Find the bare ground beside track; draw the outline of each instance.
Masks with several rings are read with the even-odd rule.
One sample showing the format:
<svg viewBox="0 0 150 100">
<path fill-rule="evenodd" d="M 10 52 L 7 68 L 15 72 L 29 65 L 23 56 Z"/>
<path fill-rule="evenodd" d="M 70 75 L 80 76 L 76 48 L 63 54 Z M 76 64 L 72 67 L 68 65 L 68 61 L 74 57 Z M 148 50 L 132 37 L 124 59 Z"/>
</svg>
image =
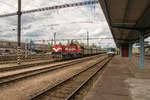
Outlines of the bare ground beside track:
<svg viewBox="0 0 150 100">
<path fill-rule="evenodd" d="M 28 78 L 21 81 L 18 81 L 13 83 L 7 84 L 1 87 L 0 88 L 0 100 L 27 100 L 32 96 L 46 88 L 50 86 L 52 86 L 58 82 L 62 80 L 66 79 L 72 75 L 80 71 L 82 69 L 87 67 L 84 66 L 87 66 L 91 64 L 96 62 L 96 60 L 90 60 L 90 61 L 80 64 L 71 66 L 66 68 L 60 69 L 62 70 L 57 70 L 43 74 Z M 103 58 L 102 56 L 101 59 Z M 98 57 L 97 60 L 99 59 Z"/>
<path fill-rule="evenodd" d="M 22 68 L 22 66 L 19 67 L 21 68 L 14 69 L 16 68 L 12 69 L 8 70 L 9 71 L 4 71 L 0 72 L 0 78 L 3 77 L 10 75 L 16 74 L 29 71 L 40 69 L 45 68 L 49 68 L 54 66 L 63 64 L 68 63 L 70 62 L 79 60 L 80 59 L 78 59 L 73 60 L 59 62 L 54 62 L 50 64 L 44 65 L 34 66 Z M 86 58 L 81 58 L 81 59 L 85 59 L 90 58 L 88 57 Z M 94 57 L 94 56 L 93 55 L 93 57 Z M 6 69 L 7 69 L 7 68 L 6 67 Z"/>
</svg>

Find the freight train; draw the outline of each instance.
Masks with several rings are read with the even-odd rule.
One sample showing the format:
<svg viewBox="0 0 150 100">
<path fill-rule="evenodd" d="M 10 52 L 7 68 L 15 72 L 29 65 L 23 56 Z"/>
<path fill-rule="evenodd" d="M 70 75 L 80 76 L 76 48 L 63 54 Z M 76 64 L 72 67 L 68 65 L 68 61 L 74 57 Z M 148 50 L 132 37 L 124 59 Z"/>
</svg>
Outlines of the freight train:
<svg viewBox="0 0 150 100">
<path fill-rule="evenodd" d="M 74 58 L 83 57 L 87 56 L 94 55 L 102 53 L 100 49 L 96 48 L 91 48 L 83 47 L 78 44 L 71 44 L 66 46 L 64 45 L 56 45 L 52 47 L 53 51 L 52 52 L 52 58 L 56 59 L 54 60 L 70 59 Z"/>
</svg>

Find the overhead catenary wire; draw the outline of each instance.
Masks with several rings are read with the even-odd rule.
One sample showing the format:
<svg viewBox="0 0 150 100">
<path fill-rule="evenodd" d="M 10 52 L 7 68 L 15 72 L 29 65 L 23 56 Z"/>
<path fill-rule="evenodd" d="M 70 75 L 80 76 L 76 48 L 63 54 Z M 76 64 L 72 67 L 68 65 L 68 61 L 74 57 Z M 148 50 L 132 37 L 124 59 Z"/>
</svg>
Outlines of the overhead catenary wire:
<svg viewBox="0 0 150 100">
<path fill-rule="evenodd" d="M 23 11 L 20 13 L 24 14 L 28 14 L 32 13 L 45 11 L 57 9 L 60 9 L 72 7 L 82 6 L 94 4 L 98 4 L 99 2 L 96 0 L 94 1 L 90 1 L 80 2 L 67 4 L 59 5 L 48 7 L 41 8 L 29 10 Z M 12 13 L 4 14 L 0 15 L 0 18 L 5 17 L 13 16 L 17 15 L 17 12 Z"/>
<path fill-rule="evenodd" d="M 75 40 L 79 40 L 83 41 L 83 40 L 87 41 L 87 38 L 79 38 L 77 39 L 54 39 L 57 41 L 68 41 Z M 106 40 L 104 39 L 109 40 L 113 40 L 113 38 L 111 37 L 106 37 L 104 38 L 88 38 L 90 40 Z M 51 40 L 44 40 L 47 41 L 55 41 L 53 40 L 49 39 Z M 41 40 L 33 40 L 36 41 L 43 41 Z"/>
</svg>

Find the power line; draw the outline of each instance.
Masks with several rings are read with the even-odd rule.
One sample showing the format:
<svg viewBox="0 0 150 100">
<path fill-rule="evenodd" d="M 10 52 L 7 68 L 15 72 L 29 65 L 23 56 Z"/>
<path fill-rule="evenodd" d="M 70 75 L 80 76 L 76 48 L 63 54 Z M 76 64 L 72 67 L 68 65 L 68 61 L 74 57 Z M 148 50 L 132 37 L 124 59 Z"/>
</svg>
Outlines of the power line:
<svg viewBox="0 0 150 100">
<path fill-rule="evenodd" d="M 86 40 L 87 42 L 87 38 L 82 38 L 80 39 L 55 39 L 56 42 L 57 41 L 62 41 L 75 40 Z M 97 40 L 101 40 L 105 39 L 109 40 L 113 40 L 113 38 L 112 37 L 109 37 L 105 38 L 88 38 L 88 40 L 95 40 L 93 39 Z M 36 41 L 44 41 L 42 40 L 33 40 Z M 45 40 L 48 41 L 54 41 L 54 40 Z"/>
<path fill-rule="evenodd" d="M 51 10 L 58 9 L 68 8 L 71 7 L 82 6 L 96 4 L 100 3 L 97 1 L 84 1 L 86 2 L 82 2 L 67 4 L 59 5 L 48 7 L 47 7 L 36 9 L 23 11 L 20 13 L 24 14 L 28 14 L 38 12 Z M 0 15 L 0 18 L 5 17 L 13 16 L 17 15 L 17 12 L 13 12 L 15 13 L 12 13 Z"/>
</svg>

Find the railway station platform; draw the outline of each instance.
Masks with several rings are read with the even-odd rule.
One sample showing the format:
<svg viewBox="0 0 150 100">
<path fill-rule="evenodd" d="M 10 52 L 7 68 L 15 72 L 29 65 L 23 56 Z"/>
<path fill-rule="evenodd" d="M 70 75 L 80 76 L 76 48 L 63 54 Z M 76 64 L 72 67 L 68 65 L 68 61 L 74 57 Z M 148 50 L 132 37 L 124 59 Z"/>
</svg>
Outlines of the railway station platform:
<svg viewBox="0 0 150 100">
<path fill-rule="evenodd" d="M 96 82 L 93 87 L 85 97 L 84 100 L 150 100 L 150 65 L 148 69 L 148 65 L 145 70 L 140 70 L 139 66 L 137 62 L 135 62 L 135 60 L 138 61 L 133 57 L 132 61 L 131 61 L 127 58 L 123 58 L 119 56 L 115 56 L 110 62 L 107 66 L 107 67 L 103 73 Z M 147 65 L 150 64 L 150 62 L 147 62 Z"/>
</svg>

